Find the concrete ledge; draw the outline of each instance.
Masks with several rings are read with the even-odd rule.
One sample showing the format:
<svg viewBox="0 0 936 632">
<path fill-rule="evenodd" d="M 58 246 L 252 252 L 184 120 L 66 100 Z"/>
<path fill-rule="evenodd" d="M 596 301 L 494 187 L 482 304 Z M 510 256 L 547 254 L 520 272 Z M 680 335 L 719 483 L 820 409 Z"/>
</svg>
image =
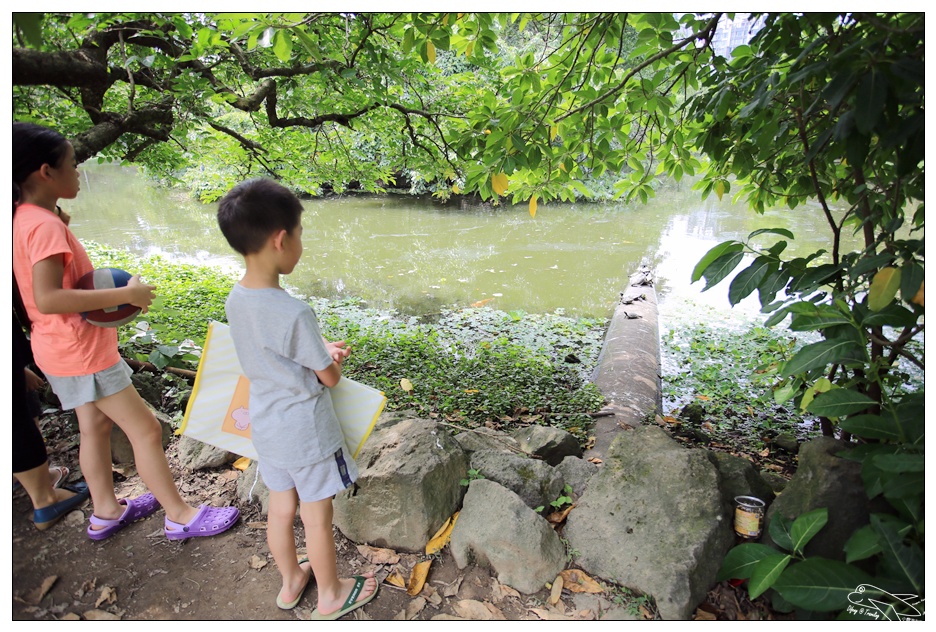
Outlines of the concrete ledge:
<svg viewBox="0 0 936 632">
<path fill-rule="evenodd" d="M 631 276 L 612 317 L 598 361 L 593 380 L 606 399 L 605 410 L 614 414 L 598 418 L 594 428 L 595 444 L 585 454 L 585 458 L 604 458 L 612 441 L 619 432 L 640 426 L 649 417 L 661 411 L 661 389 L 657 298 L 653 286 L 652 271 L 643 267 Z"/>
</svg>

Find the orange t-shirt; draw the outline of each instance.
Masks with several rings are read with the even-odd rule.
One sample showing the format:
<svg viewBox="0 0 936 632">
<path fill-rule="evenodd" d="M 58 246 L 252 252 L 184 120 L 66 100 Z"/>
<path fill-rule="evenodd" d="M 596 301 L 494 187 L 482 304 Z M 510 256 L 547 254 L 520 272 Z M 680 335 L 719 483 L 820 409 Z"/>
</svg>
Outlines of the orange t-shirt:
<svg viewBox="0 0 936 632">
<path fill-rule="evenodd" d="M 31 343 L 35 362 L 43 372 L 55 376 L 75 376 L 92 374 L 112 366 L 120 361 L 116 329 L 99 327 L 88 323 L 78 314 L 41 314 L 36 307 L 33 291 L 33 266 L 38 262 L 55 255 L 64 255 L 63 289 L 72 289 L 83 275 L 93 270 L 90 260 L 81 244 L 60 218 L 47 209 L 29 204 L 21 204 L 16 209 L 13 220 L 13 270 L 27 313 L 32 322 Z"/>
</svg>

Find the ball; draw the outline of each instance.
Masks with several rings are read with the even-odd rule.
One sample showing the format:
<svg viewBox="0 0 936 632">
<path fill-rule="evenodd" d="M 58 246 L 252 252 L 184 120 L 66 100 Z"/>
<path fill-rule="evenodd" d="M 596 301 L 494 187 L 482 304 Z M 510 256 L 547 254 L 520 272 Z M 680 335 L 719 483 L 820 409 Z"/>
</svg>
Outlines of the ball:
<svg viewBox="0 0 936 632">
<path fill-rule="evenodd" d="M 130 304 L 123 304 L 117 306 L 80 313 L 86 321 L 96 326 L 112 328 L 121 326 L 131 321 L 141 312 L 141 308 Z M 123 270 L 115 268 L 101 268 L 88 273 L 81 277 L 76 285 L 80 289 L 110 289 L 126 286 L 132 275 Z"/>
</svg>

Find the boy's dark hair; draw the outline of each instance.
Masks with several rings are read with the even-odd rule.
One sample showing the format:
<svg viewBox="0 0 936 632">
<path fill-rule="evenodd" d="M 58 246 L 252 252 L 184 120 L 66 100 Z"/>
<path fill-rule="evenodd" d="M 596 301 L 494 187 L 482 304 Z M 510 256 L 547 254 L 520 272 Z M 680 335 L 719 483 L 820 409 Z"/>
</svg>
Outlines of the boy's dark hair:
<svg viewBox="0 0 936 632">
<path fill-rule="evenodd" d="M 270 179 L 258 178 L 238 184 L 221 199 L 217 215 L 219 227 L 233 249 L 243 255 L 251 254 L 261 250 L 269 237 L 280 230 L 292 231 L 300 222 L 300 218 L 303 208 L 300 201 L 289 189 Z"/>
</svg>

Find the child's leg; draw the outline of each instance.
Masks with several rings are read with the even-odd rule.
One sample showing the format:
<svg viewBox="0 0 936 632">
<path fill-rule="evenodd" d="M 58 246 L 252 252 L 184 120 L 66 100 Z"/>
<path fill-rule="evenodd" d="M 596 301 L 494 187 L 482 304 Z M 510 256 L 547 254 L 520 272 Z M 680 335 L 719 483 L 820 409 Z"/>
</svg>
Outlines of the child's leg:
<svg viewBox="0 0 936 632">
<path fill-rule="evenodd" d="M 194 518 L 197 510 L 186 503 L 180 495 L 171 474 L 162 444 L 162 428 L 133 386 L 129 386 L 119 392 L 97 401 L 93 405 L 122 429 L 132 445 L 135 464 L 143 481 L 165 510 L 166 517 L 171 521 L 185 525 Z M 119 517 L 126 508 L 118 504 L 111 515 L 103 515 L 95 509 L 95 513 L 99 518 L 112 519 Z M 110 468 L 109 431 L 108 432 L 106 460 Z"/>
<path fill-rule="evenodd" d="M 338 579 L 336 553 L 332 526 L 333 512 L 332 499 L 328 498 L 320 501 L 300 503 L 300 515 L 306 530 L 307 550 L 318 589 L 318 612 L 324 615 L 332 613 L 340 609 L 350 594 L 354 584 L 354 579 Z M 358 600 L 368 597 L 377 589 L 377 583 L 372 574 L 366 574 L 367 579 Z"/>
<path fill-rule="evenodd" d="M 309 563 L 299 564 L 296 555 L 294 527 L 298 497 L 295 488 L 281 493 L 270 490 L 267 527 L 267 541 L 275 562 L 283 579 L 283 585 L 279 595 L 281 602 L 288 603 L 294 601 L 307 585 L 311 571 Z"/>
<path fill-rule="evenodd" d="M 114 492 L 110 436 L 113 422 L 91 402 L 75 408 L 80 431 L 79 460 L 83 476 L 88 486 L 92 501 L 94 514 L 100 518 L 113 519 L 120 517 L 124 510 L 123 506 L 118 503 Z"/>
</svg>

